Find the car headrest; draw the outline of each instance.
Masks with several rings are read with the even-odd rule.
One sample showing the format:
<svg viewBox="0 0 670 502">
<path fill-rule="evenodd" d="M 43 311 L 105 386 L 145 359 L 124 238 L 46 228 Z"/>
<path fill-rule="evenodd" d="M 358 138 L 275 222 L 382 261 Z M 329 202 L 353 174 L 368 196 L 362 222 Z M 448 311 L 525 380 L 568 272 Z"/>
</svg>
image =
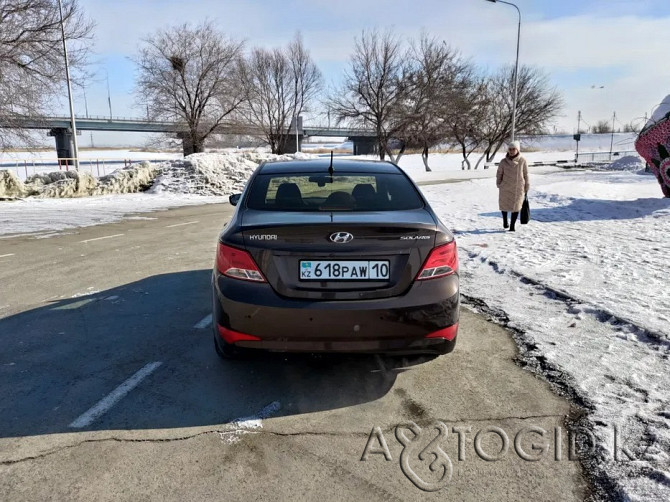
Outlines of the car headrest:
<svg viewBox="0 0 670 502">
<path fill-rule="evenodd" d="M 278 187 L 275 202 L 278 206 L 299 206 L 303 205 L 301 191 L 296 183 L 283 183 Z"/>
<path fill-rule="evenodd" d="M 347 192 L 341 191 L 337 191 L 330 194 L 325 201 L 321 207 L 327 208 L 331 207 L 341 209 L 351 209 L 355 205 L 355 201 L 353 197 Z"/>
<path fill-rule="evenodd" d="M 370 198 L 375 196 L 376 192 L 372 184 L 357 184 L 352 191 L 352 195 L 355 199 Z"/>
</svg>

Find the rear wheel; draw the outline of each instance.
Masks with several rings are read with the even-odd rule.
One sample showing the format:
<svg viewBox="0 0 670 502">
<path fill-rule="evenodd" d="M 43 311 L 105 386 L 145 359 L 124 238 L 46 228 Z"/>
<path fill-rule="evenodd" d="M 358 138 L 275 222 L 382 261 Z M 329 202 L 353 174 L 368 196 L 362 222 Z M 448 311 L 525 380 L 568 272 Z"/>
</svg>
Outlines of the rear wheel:
<svg viewBox="0 0 670 502">
<path fill-rule="evenodd" d="M 457 336 L 453 340 L 449 341 L 450 340 L 445 340 L 445 342 L 437 347 L 437 354 L 442 355 L 450 353 L 454 350 L 456 343 Z"/>
</svg>

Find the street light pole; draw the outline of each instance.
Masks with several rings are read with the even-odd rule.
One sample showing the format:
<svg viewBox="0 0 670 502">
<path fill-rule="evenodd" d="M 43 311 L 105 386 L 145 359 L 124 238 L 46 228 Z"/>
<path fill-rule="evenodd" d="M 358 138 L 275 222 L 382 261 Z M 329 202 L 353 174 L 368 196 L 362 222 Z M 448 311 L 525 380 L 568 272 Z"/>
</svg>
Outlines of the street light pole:
<svg viewBox="0 0 670 502">
<path fill-rule="evenodd" d="M 74 152 L 74 165 L 77 172 L 79 168 L 79 160 L 77 136 L 76 121 L 74 111 L 72 92 L 69 69 L 68 56 L 65 35 L 64 24 L 61 0 L 58 0 L 60 18 L 60 22 L 64 55 L 69 102 L 72 132 Z"/>
<path fill-rule="evenodd" d="M 520 39 L 521 17 L 519 8 L 513 3 L 502 0 L 486 0 L 493 3 L 501 3 L 513 6 L 517 10 L 518 16 L 517 47 L 516 45 L 516 58 L 514 76 L 514 93 L 513 102 L 512 123 L 511 140 L 514 141 L 515 137 L 515 131 L 516 115 L 518 96 L 518 77 L 519 55 Z"/>
<path fill-rule="evenodd" d="M 299 139 L 298 120 L 299 115 L 296 115 L 295 118 L 295 123 L 296 143 L 296 153 L 300 153 Z"/>
<path fill-rule="evenodd" d="M 82 86 L 85 104 L 85 111 L 86 117 L 88 120 L 89 116 L 89 112 L 88 108 L 87 99 L 86 93 L 85 86 Z"/>
<path fill-rule="evenodd" d="M 109 117 L 110 122 L 112 119 L 112 107 L 110 89 L 109 81 L 109 77 L 107 69 L 105 69 L 106 73 L 106 77 L 108 96 Z"/>
</svg>

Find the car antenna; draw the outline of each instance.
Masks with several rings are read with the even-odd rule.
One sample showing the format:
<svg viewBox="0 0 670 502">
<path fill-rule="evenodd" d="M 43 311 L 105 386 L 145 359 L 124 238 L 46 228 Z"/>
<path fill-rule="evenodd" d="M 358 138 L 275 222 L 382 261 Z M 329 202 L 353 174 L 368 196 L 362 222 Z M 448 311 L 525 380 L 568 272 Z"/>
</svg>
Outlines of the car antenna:
<svg viewBox="0 0 670 502">
<path fill-rule="evenodd" d="M 333 174 L 334 170 L 333 167 L 333 150 L 331 150 L 330 163 L 329 168 L 328 170 L 331 178 L 331 182 L 332 182 Z"/>
</svg>

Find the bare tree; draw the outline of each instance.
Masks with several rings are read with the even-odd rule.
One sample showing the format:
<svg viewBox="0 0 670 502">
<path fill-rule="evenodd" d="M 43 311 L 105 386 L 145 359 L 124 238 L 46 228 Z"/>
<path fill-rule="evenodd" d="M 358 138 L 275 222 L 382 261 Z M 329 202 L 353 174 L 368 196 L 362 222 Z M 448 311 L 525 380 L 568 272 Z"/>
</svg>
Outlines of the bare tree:
<svg viewBox="0 0 670 502">
<path fill-rule="evenodd" d="M 626 133 L 639 133 L 641 129 L 640 123 L 635 121 L 632 121 L 629 123 L 624 124 L 623 132 Z"/>
<path fill-rule="evenodd" d="M 526 66 L 519 67 L 517 108 L 516 115 L 516 133 L 529 135 L 542 133 L 548 125 L 557 115 L 563 104 L 562 97 L 555 88 L 550 87 L 548 77 L 539 69 Z M 481 125 L 481 134 L 486 146 L 483 156 L 479 159 L 478 164 L 485 158 L 487 162 L 491 161 L 500 148 L 510 136 L 511 130 L 514 84 L 514 67 L 505 67 L 492 76 L 485 87 L 487 107 L 485 115 L 485 120 Z"/>
<path fill-rule="evenodd" d="M 418 43 L 411 42 L 411 69 L 407 71 L 401 83 L 405 87 L 402 93 L 403 99 L 394 112 L 401 115 L 392 121 L 398 130 L 395 135 L 405 145 L 422 149 L 422 158 L 426 171 L 431 171 L 428 162 L 429 149 L 439 143 L 443 142 L 454 132 L 454 124 L 460 121 L 462 116 L 468 114 L 472 105 L 468 91 L 472 86 L 474 75 L 474 69 L 470 63 L 462 59 L 459 54 L 445 43 L 424 34 Z M 401 157 L 402 149 L 395 161 Z"/>
<path fill-rule="evenodd" d="M 609 120 L 605 119 L 606 120 L 601 120 L 597 122 L 595 126 L 594 125 L 592 129 L 593 133 L 600 134 L 612 133 L 612 128 L 611 124 Z"/>
<path fill-rule="evenodd" d="M 253 50 L 245 65 L 242 74 L 246 96 L 244 109 L 246 118 L 270 146 L 273 153 L 282 153 L 286 151 L 288 138 L 293 131 L 289 131 L 290 123 L 307 110 L 322 86 L 322 75 L 304 45 L 301 37 L 298 33 L 285 49 L 270 49 L 257 48 Z"/>
<path fill-rule="evenodd" d="M 204 22 L 196 26 L 186 24 L 162 30 L 144 40 L 144 44 L 134 60 L 138 67 L 136 90 L 139 105 L 147 109 L 150 118 L 185 123 L 184 155 L 203 151 L 205 142 L 210 135 L 232 118 L 244 100 L 244 90 L 240 82 L 243 43 L 226 38 L 211 22 Z"/>
<path fill-rule="evenodd" d="M 402 83 L 409 71 L 407 53 L 398 37 L 389 31 L 382 33 L 372 31 L 362 33 L 361 37 L 356 40 L 354 52 L 350 60 L 350 68 L 345 72 L 344 83 L 340 88 L 334 91 L 328 101 L 328 106 L 338 123 L 346 122 L 363 127 L 370 127 L 375 130 L 380 158 L 383 159 L 387 153 L 395 162 L 388 141 L 406 126 L 405 116 L 399 111 L 406 96 L 407 86 Z"/>
<path fill-rule="evenodd" d="M 0 148 L 5 149 L 14 141 L 29 142 L 30 138 L 28 132 L 21 129 L 24 117 L 38 117 L 54 111 L 58 96 L 64 91 L 65 71 L 59 9 L 57 0 L 0 0 L 0 126 Z M 90 40 L 94 25 L 83 13 L 77 0 L 62 0 L 65 31 L 70 65 L 75 75 L 82 76 L 89 53 Z"/>
<path fill-rule="evenodd" d="M 454 100 L 454 112 L 450 118 L 450 139 L 458 146 L 463 158 L 462 166 L 471 169 L 471 163 L 469 157 L 473 152 L 479 149 L 486 143 L 482 129 L 482 124 L 486 123 L 489 104 L 486 88 L 486 81 L 482 78 L 475 75 L 474 70 L 468 76 L 464 84 L 461 88 L 461 92 Z"/>
</svg>

